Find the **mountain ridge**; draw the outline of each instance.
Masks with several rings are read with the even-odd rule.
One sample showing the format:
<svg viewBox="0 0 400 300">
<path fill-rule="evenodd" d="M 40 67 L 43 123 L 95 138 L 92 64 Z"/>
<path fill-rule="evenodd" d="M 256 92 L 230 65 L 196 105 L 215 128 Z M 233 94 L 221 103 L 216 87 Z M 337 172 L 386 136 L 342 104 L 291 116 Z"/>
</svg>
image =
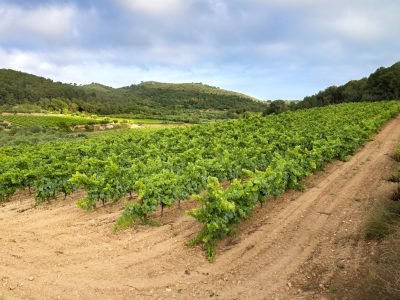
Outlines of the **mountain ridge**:
<svg viewBox="0 0 400 300">
<path fill-rule="evenodd" d="M 247 111 L 254 112 L 263 112 L 268 105 L 259 99 L 240 93 L 200 83 L 166 83 L 151 81 L 118 88 L 111 87 L 98 83 L 92 83 L 85 85 L 81 85 L 57 82 L 47 78 L 9 69 L 0 69 L 0 105 L 5 109 L 11 110 L 17 106 L 31 107 L 35 106 L 45 110 L 64 111 L 82 111 L 100 114 L 132 114 L 144 117 L 156 117 L 160 118 L 186 114 L 192 115 L 200 111 L 212 111 L 210 118 L 227 118 L 234 117 Z"/>
</svg>

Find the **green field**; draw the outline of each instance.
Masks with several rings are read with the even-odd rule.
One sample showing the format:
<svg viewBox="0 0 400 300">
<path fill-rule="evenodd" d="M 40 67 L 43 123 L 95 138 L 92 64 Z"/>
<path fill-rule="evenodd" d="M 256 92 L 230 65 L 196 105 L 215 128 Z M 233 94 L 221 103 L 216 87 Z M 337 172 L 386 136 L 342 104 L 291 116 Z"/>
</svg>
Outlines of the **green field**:
<svg viewBox="0 0 400 300">
<path fill-rule="evenodd" d="M 20 128 L 30 128 L 36 126 L 53 127 L 81 125 L 94 124 L 99 123 L 103 120 L 98 118 L 95 119 L 83 117 L 74 116 L 48 115 L 0 115 L 0 122 L 5 121 L 9 122 L 13 125 Z"/>
<path fill-rule="evenodd" d="M 137 124 L 144 127 L 149 126 L 158 126 L 178 124 L 180 122 L 170 122 L 161 120 L 145 119 L 132 119 L 120 117 L 102 116 L 91 115 L 91 116 L 81 115 L 83 116 L 66 115 L 10 114 L 0 114 L 0 146 L 8 146 L 24 144 L 35 144 L 43 142 L 51 142 L 59 140 L 67 141 L 79 138 L 88 138 L 97 134 L 104 135 L 111 130 L 103 131 L 97 131 L 96 124 L 104 124 L 113 123 L 115 127 L 112 131 L 119 130 L 125 130 L 122 128 L 129 128 L 128 124 Z M 76 125 L 82 126 L 75 132 L 72 127 Z"/>
<path fill-rule="evenodd" d="M 94 125 L 101 123 L 108 123 L 112 121 L 107 118 L 65 115 L 49 115 L 27 114 L 2 114 L 0 117 L 0 146 L 7 146 L 25 144 L 35 144 L 43 142 L 48 142 L 60 140 L 69 140 L 83 137 L 82 134 L 78 134 L 72 133 L 72 127 L 76 125 L 81 125 L 85 126 L 84 130 L 94 130 Z"/>
<path fill-rule="evenodd" d="M 88 117 L 64 115 L 46 115 L 24 114 L 26 115 L 0 114 L 0 123 L 6 121 L 19 128 L 31 128 L 36 126 L 51 127 L 59 127 L 64 128 L 65 126 L 84 125 L 91 125 L 103 123 L 116 123 L 114 122 L 140 124 L 180 124 L 183 122 L 154 119 L 143 119 L 133 118 L 129 115 L 96 116 Z"/>
<path fill-rule="evenodd" d="M 137 124 L 180 124 L 184 122 L 167 120 L 155 119 L 142 119 L 138 118 L 134 115 L 126 114 L 117 115 L 119 114 L 115 115 L 105 116 L 115 120 L 117 120 L 121 122 L 127 122 Z"/>
</svg>

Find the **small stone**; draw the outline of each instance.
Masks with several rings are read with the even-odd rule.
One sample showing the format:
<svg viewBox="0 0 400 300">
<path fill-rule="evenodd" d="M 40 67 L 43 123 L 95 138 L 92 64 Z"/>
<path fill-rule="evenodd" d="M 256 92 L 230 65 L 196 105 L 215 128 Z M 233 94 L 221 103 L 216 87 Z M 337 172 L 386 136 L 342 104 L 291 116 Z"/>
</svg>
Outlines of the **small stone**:
<svg viewBox="0 0 400 300">
<path fill-rule="evenodd" d="M 186 275 L 190 275 L 192 273 L 188 270 L 184 270 L 186 271 L 184 272 Z"/>
<path fill-rule="evenodd" d="M 341 269 L 344 269 L 345 268 L 345 264 L 343 260 L 339 260 L 336 262 L 336 266 Z"/>
<path fill-rule="evenodd" d="M 166 288 L 167 293 L 168 292 L 171 292 L 173 290 L 170 288 Z"/>
<path fill-rule="evenodd" d="M 287 285 L 290 289 L 292 287 L 292 283 L 290 282 L 288 282 Z"/>
<path fill-rule="evenodd" d="M 35 278 L 32 276 L 31 275 L 28 279 L 29 281 L 33 281 Z"/>
</svg>

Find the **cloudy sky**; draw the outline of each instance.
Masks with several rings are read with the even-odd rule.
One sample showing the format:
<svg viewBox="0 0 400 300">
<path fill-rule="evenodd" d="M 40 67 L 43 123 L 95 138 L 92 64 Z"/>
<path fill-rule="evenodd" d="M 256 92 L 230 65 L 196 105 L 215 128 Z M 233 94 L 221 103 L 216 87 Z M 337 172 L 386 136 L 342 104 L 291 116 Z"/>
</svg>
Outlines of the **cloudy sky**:
<svg viewBox="0 0 400 300">
<path fill-rule="evenodd" d="M 364 77 L 380 66 L 389 66 L 400 59 L 400 0 L 172 0 L 84 0 L 80 1 L 24 0 L 0 0 L 0 68 L 11 68 L 66 82 L 86 83 L 98 82 L 115 87 L 119 87 L 150 80 L 169 82 L 201 82 L 246 93 L 261 99 L 301 99 L 330 85 L 338 85 L 353 79 Z"/>
</svg>

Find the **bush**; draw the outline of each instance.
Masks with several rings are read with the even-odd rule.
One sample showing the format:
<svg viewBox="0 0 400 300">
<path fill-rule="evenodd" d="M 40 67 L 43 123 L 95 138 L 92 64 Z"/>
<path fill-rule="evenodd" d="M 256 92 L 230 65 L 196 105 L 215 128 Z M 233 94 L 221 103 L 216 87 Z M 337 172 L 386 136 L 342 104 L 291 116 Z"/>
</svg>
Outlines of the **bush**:
<svg viewBox="0 0 400 300">
<path fill-rule="evenodd" d="M 34 133 L 38 133 L 42 132 L 42 128 L 39 126 L 34 126 L 30 128 L 30 132 Z"/>
<path fill-rule="evenodd" d="M 395 182 L 399 183 L 400 181 L 400 170 L 399 170 L 395 172 L 389 177 L 389 181 L 394 182 Z"/>
<path fill-rule="evenodd" d="M 94 131 L 94 126 L 89 124 L 87 124 L 84 126 L 86 131 Z"/>
</svg>

